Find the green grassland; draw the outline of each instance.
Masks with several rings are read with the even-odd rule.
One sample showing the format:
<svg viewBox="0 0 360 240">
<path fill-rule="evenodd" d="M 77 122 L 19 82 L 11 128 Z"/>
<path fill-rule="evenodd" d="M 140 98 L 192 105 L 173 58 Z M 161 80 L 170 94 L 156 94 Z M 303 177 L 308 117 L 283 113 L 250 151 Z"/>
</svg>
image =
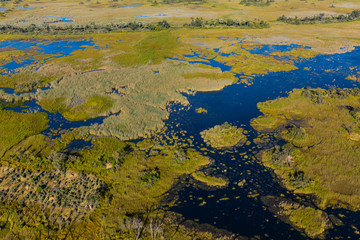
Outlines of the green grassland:
<svg viewBox="0 0 360 240">
<path fill-rule="evenodd" d="M 359 142 L 359 133 L 357 112 L 359 108 L 359 89 L 350 90 L 346 89 L 342 90 L 304 89 L 295 89 L 286 97 L 258 104 L 259 109 L 264 115 L 252 121 L 252 126 L 259 131 L 271 131 L 288 143 L 263 152 L 262 159 L 265 165 L 275 170 L 287 187 L 299 193 L 307 193 L 314 194 L 319 200 L 319 206 L 323 208 L 328 206 L 347 207 L 351 209 L 359 209 L 360 205 L 359 181 L 357 180 L 359 172 L 358 162 L 359 156 L 357 149 Z"/>
<path fill-rule="evenodd" d="M 34 114 L 20 113 L 16 113 L 11 111 L 5 110 L 0 110 L 0 131 L 2 135 L 0 145 L 0 156 L 3 156 L 6 151 L 21 141 L 28 137 L 39 133 L 47 128 L 48 119 L 46 113 L 38 113 Z"/>
</svg>

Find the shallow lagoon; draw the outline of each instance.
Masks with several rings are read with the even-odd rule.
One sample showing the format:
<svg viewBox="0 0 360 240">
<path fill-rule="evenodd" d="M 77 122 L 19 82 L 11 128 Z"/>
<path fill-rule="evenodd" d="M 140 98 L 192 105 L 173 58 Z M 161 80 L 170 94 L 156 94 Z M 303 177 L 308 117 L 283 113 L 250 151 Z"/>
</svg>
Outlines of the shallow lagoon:
<svg viewBox="0 0 360 240">
<path fill-rule="evenodd" d="M 258 235 L 265 238 L 286 239 L 300 239 L 304 237 L 289 225 L 282 222 L 265 209 L 259 197 L 268 195 L 279 196 L 283 194 L 286 198 L 295 199 L 294 195 L 279 185 L 271 174 L 257 161 L 253 157 L 257 149 L 254 143 L 228 151 L 221 151 L 207 147 L 210 151 L 201 149 L 206 146 L 200 135 L 201 131 L 226 122 L 243 128 L 248 131 L 247 137 L 252 141 L 257 135 L 249 125 L 250 120 L 260 114 L 256 106 L 258 102 L 283 96 L 294 88 L 309 87 L 360 87 L 360 84 L 345 79 L 348 75 L 356 73 L 360 67 L 360 48 L 356 48 L 354 51 L 342 54 L 322 55 L 306 60 L 302 59 L 295 61 L 298 70 L 286 72 L 278 72 L 255 76 L 250 85 L 240 84 L 234 84 L 219 92 L 207 93 L 198 93 L 194 96 L 187 96 L 191 105 L 190 110 L 182 110 L 176 105 L 169 108 L 172 112 L 166 124 L 169 129 L 165 134 L 169 134 L 172 129 L 179 138 L 188 139 L 192 136 L 195 148 L 214 159 L 216 163 L 211 167 L 214 175 L 219 174 L 226 176 L 230 181 L 228 188 L 209 191 L 195 186 L 189 178 L 175 186 L 171 191 L 179 195 L 179 199 L 172 210 L 182 213 L 187 218 L 203 223 L 208 223 L 244 236 L 253 236 Z M 56 42 L 18 42 L 14 41 L 0 42 L 0 47 L 8 47 L 16 49 L 25 50 L 35 46 L 40 48 L 43 53 L 56 54 L 67 57 L 73 51 L 87 47 L 94 46 L 94 42 L 90 40 L 82 41 L 71 41 L 64 40 Z M 74 122 L 67 121 L 60 113 L 49 114 L 49 128 L 42 133 L 54 137 L 59 137 L 62 131 L 102 122 L 104 117 L 84 121 Z M 339 237 L 343 238 L 348 237 L 357 238 L 351 225 L 360 227 L 358 221 L 360 214 L 339 209 L 326 211 L 330 214 L 338 215 L 340 213 L 346 216 L 342 221 L 346 224 L 329 231 L 332 238 Z M 296 45 L 266 45 L 252 49 L 253 53 L 265 55 L 275 51 L 288 51 L 302 46 Z M 231 71 L 231 67 L 211 59 L 202 58 L 201 60 L 193 63 L 200 63 L 219 68 L 223 71 Z M 91 142 L 79 140 L 69 145 L 67 150 L 76 151 L 83 147 L 91 147 Z M 8 108 L 9 110 L 22 111 L 25 107 L 45 111 L 33 101 L 25 103 L 24 107 Z M 14 70 L 22 66 L 37 63 L 33 60 L 18 63 L 15 61 L 6 67 L 9 70 Z M 197 114 L 195 109 L 201 107 L 207 109 L 208 114 Z M 184 57 L 199 57 L 195 52 Z M 237 183 L 245 180 L 244 186 L 240 187 Z M 12 89 L 7 89 L 7 93 L 11 93 Z M 310 204 L 312 199 L 307 200 Z M 218 52 L 219 48 L 213 51 Z"/>
</svg>

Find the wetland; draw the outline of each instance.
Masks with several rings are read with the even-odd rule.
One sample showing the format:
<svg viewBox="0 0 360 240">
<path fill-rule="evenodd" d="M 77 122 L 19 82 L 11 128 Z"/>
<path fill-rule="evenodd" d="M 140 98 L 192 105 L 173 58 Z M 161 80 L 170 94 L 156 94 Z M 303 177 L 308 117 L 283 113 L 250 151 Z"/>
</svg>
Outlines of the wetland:
<svg viewBox="0 0 360 240">
<path fill-rule="evenodd" d="M 24 2 L 16 5 L 13 1 L 4 1 L 0 17 L 3 24 L 17 30 L 3 30 L 0 39 L 0 238 L 13 239 L 358 239 L 360 232 L 359 151 L 360 53 L 356 4 L 349 8 L 332 1 L 236 1 L 124 1 L 116 2 Z M 298 14 L 303 24 L 293 24 Z M 159 17 L 166 17 L 166 21 L 156 22 Z M 329 18 L 321 13 L 331 11 Z"/>
</svg>

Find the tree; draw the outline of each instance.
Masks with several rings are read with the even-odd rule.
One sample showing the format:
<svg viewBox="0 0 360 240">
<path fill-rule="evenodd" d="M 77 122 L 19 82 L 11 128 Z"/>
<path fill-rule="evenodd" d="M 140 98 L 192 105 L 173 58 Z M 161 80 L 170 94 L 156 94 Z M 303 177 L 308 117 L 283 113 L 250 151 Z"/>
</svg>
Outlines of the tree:
<svg viewBox="0 0 360 240">
<path fill-rule="evenodd" d="M 66 161 L 67 157 L 66 154 L 54 151 L 52 151 L 50 155 L 49 154 L 48 159 L 59 172 L 64 171 L 66 168 Z"/>
</svg>

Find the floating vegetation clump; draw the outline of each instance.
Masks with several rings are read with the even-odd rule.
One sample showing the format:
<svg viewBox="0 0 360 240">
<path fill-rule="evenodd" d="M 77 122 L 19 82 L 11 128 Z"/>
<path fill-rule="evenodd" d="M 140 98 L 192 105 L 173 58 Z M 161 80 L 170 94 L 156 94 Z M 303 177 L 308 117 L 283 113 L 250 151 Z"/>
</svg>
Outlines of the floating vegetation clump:
<svg viewBox="0 0 360 240">
<path fill-rule="evenodd" d="M 228 183 L 227 181 L 219 177 L 217 177 L 204 174 L 206 173 L 200 172 L 196 172 L 192 174 L 192 176 L 194 179 L 211 187 L 225 187 Z"/>
<path fill-rule="evenodd" d="M 200 114 L 206 114 L 207 112 L 207 110 L 203 108 L 199 107 L 201 108 L 197 108 L 195 111 Z"/>
</svg>

